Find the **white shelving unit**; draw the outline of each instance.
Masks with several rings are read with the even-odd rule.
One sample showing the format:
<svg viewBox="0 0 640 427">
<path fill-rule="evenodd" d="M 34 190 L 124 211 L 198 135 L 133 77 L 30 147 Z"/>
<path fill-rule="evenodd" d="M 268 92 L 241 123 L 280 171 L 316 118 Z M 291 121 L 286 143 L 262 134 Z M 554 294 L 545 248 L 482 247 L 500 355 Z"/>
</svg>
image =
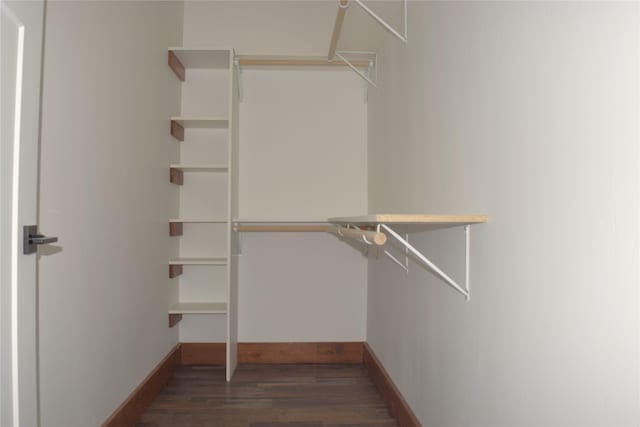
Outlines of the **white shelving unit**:
<svg viewBox="0 0 640 427">
<path fill-rule="evenodd" d="M 209 331 L 190 329 L 184 333 L 192 343 L 195 337 L 202 336 L 198 343 L 226 343 L 227 379 L 231 379 L 237 363 L 237 295 L 236 286 L 237 258 L 232 255 L 231 229 L 233 214 L 237 215 L 237 166 L 237 104 L 237 77 L 234 72 L 235 52 L 231 49 L 216 49 L 173 47 L 168 49 L 168 64 L 182 83 L 182 104 L 180 114 L 170 118 L 170 132 L 180 143 L 180 157 L 169 165 L 171 182 L 179 186 L 180 198 L 179 212 L 173 212 L 169 221 L 169 235 L 179 240 L 179 250 L 169 262 L 169 276 L 172 286 L 177 286 L 179 298 L 168 307 L 169 327 L 189 327 L 179 323 L 183 316 L 203 316 L 199 324 L 212 322 L 210 330 L 226 331 L 224 336 L 212 338 Z"/>
</svg>

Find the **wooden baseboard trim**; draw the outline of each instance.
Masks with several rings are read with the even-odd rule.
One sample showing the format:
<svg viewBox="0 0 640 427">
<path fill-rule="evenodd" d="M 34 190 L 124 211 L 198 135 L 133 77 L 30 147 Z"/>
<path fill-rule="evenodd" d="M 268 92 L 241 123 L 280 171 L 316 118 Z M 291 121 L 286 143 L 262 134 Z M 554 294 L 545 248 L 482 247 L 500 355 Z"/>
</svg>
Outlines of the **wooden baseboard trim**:
<svg viewBox="0 0 640 427">
<path fill-rule="evenodd" d="M 307 363 L 330 364 L 363 364 L 363 342 L 328 342 L 324 343 L 238 343 L 238 364 L 300 364 Z M 226 343 L 181 343 L 181 365 L 226 365 Z"/>
<path fill-rule="evenodd" d="M 226 343 L 181 343 L 181 365 L 226 365 Z"/>
<path fill-rule="evenodd" d="M 181 352 L 179 343 L 169 353 L 151 372 L 142 382 L 112 414 L 102 425 L 102 427 L 117 427 L 134 425 L 138 420 L 156 396 L 164 387 L 172 375 L 176 367 L 180 364 Z"/>
<path fill-rule="evenodd" d="M 377 358 L 367 343 L 363 344 L 363 361 L 374 384 L 382 395 L 384 400 L 389 408 L 390 414 L 397 420 L 399 427 L 420 427 L 421 425 L 417 418 L 400 392 L 393 382 L 381 363 Z"/>
<path fill-rule="evenodd" d="M 298 364 L 307 363 L 330 364 L 364 364 L 375 386 L 380 392 L 389 408 L 390 413 L 397 421 L 400 427 L 421 427 L 420 423 L 415 415 L 368 344 L 361 342 L 335 342 L 331 343 L 238 343 L 238 364 Z M 224 365 L 226 361 L 226 343 L 182 343 L 175 346 L 168 354 L 102 425 L 102 427 L 114 427 L 134 425 L 156 396 L 166 384 L 178 365 Z"/>
<path fill-rule="evenodd" d="M 238 364 L 302 364 L 307 363 L 330 364 L 363 364 L 363 342 L 321 342 L 317 343 L 238 343 Z"/>
</svg>

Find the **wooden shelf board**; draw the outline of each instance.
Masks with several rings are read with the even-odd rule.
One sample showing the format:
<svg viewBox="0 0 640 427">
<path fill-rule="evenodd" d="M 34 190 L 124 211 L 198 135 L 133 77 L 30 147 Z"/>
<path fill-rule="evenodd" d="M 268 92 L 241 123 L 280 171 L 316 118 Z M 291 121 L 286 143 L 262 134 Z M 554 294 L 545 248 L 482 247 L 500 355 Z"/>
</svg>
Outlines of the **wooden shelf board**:
<svg viewBox="0 0 640 427">
<path fill-rule="evenodd" d="M 168 312 L 170 314 L 226 314 L 227 310 L 227 304 L 224 302 L 208 302 L 204 303 L 186 302 L 180 302 L 182 303 L 177 303 L 172 306 L 171 307 Z"/>
<path fill-rule="evenodd" d="M 204 218 L 200 219 L 186 218 L 174 218 L 169 220 L 170 223 L 227 223 L 226 219 Z"/>
<path fill-rule="evenodd" d="M 488 217 L 484 215 L 437 215 L 415 214 L 373 214 L 369 215 L 352 217 L 341 217 L 329 218 L 328 222 L 340 224 L 393 224 L 426 225 L 430 224 L 437 225 L 461 225 L 487 222 Z"/>
<path fill-rule="evenodd" d="M 170 261 L 169 264 L 172 265 L 225 265 L 229 262 L 226 257 L 218 257 L 214 258 L 178 258 Z"/>
<path fill-rule="evenodd" d="M 178 47 L 170 47 L 167 49 L 175 55 L 186 69 L 228 69 L 230 64 L 231 49 L 218 49 L 200 48 Z"/>
<path fill-rule="evenodd" d="M 177 116 L 171 118 L 172 123 L 176 123 L 185 128 L 228 128 L 229 122 L 227 118 L 219 117 L 187 117 Z"/>
<path fill-rule="evenodd" d="M 171 164 L 169 168 L 179 170 L 183 172 L 227 172 L 229 167 L 222 165 L 197 165 L 175 164 Z"/>
</svg>

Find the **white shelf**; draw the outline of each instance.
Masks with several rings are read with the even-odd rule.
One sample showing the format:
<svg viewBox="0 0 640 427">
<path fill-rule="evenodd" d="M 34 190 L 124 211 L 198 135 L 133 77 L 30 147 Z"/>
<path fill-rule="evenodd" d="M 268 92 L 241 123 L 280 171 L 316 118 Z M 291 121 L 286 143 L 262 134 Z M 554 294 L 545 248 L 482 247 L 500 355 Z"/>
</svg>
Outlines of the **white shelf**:
<svg viewBox="0 0 640 427">
<path fill-rule="evenodd" d="M 227 310 L 227 304 L 223 302 L 194 303 L 184 302 L 182 303 L 177 303 L 172 306 L 171 307 L 168 312 L 170 314 L 226 314 Z"/>
<path fill-rule="evenodd" d="M 177 123 L 184 128 L 228 128 L 229 122 L 227 118 L 219 117 L 213 117 L 209 116 L 205 117 L 190 117 L 176 116 L 171 118 L 172 121 Z"/>
<path fill-rule="evenodd" d="M 452 226 L 463 225 L 487 222 L 488 217 L 484 215 L 436 215 L 414 214 L 371 214 L 371 215 L 348 217 L 337 217 L 328 219 L 329 223 L 344 224 L 397 224 L 418 225 L 422 224 L 445 225 Z"/>
<path fill-rule="evenodd" d="M 223 219 L 205 218 L 201 219 L 183 218 L 174 218 L 169 220 L 170 223 L 227 223 L 227 219 Z"/>
<path fill-rule="evenodd" d="M 170 167 L 172 169 L 177 169 L 183 172 L 228 172 L 228 167 L 223 165 L 197 165 L 175 164 L 171 164 Z"/>
<path fill-rule="evenodd" d="M 195 69 L 228 69 L 230 65 L 230 61 L 231 49 L 217 49 L 199 48 L 177 47 L 171 47 L 167 50 L 174 53 L 186 69 L 194 68 Z"/>
<path fill-rule="evenodd" d="M 217 257 L 215 258 L 178 258 L 170 261 L 169 264 L 172 265 L 225 265 L 228 263 L 228 259 L 225 257 Z"/>
</svg>

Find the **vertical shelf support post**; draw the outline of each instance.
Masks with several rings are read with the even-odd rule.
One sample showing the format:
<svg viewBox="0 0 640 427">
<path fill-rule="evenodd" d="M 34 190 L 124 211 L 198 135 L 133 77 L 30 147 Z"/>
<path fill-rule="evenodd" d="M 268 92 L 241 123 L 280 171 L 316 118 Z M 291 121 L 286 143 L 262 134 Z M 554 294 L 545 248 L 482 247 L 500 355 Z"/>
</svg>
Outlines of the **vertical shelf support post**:
<svg viewBox="0 0 640 427">
<path fill-rule="evenodd" d="M 470 225 L 464 225 L 465 241 L 465 283 L 466 297 L 467 301 L 470 300 Z"/>
<path fill-rule="evenodd" d="M 234 58 L 234 69 L 236 74 L 237 86 L 238 100 L 241 101 L 243 100 L 242 91 L 242 76 L 239 59 L 238 61 L 237 57 L 235 60 Z"/>
</svg>

